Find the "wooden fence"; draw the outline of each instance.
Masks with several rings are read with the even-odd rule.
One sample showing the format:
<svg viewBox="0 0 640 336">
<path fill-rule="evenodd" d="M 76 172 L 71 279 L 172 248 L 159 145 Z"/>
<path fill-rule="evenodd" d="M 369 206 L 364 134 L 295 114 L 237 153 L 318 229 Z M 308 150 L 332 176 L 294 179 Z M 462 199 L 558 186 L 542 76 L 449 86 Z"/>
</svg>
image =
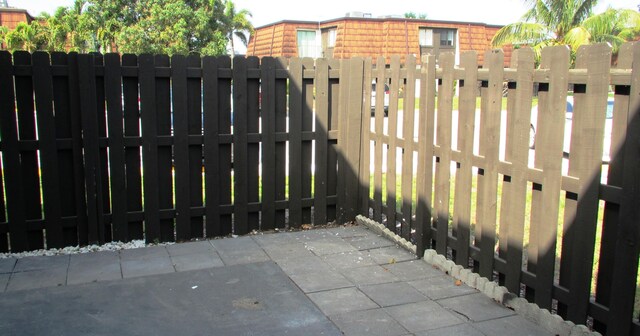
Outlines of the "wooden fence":
<svg viewBox="0 0 640 336">
<path fill-rule="evenodd" d="M 349 216 L 354 217 L 358 196 L 344 197 L 349 185 L 358 192 L 358 183 L 344 183 L 348 178 L 345 170 L 338 171 L 339 153 L 347 153 L 357 147 L 353 160 L 358 159 L 359 137 L 353 137 L 350 144 L 340 132 L 338 110 L 353 107 L 348 98 L 362 93 L 362 61 L 334 61 L 305 59 L 243 58 L 220 57 L 129 55 L 94 55 L 0 52 L 0 111 L 2 164 L 0 193 L 0 251 L 21 251 L 118 240 L 145 239 L 150 242 L 246 234 L 257 229 L 298 228 L 304 223 L 327 224 L 346 211 L 337 206 L 338 199 L 353 199 Z M 360 130 L 359 118 L 355 130 Z"/>
<path fill-rule="evenodd" d="M 371 59 L 329 60 L 176 56 L 92 55 L 0 52 L 0 126 L 1 138 L 0 251 L 19 251 L 118 240 L 173 241 L 300 226 L 304 223 L 347 222 L 362 212 L 418 245 L 419 253 L 430 247 L 516 293 L 577 323 L 590 323 L 595 329 L 611 335 L 640 335 L 640 325 L 632 317 L 637 283 L 640 205 L 640 43 L 624 45 L 612 69 L 610 48 L 604 45 L 583 47 L 576 56 L 575 69 L 570 69 L 568 50 L 562 46 L 544 49 L 539 69 L 529 48 L 515 51 L 510 68 L 504 68 L 502 51 L 488 51 L 480 68 L 475 52 L 462 53 L 458 67 L 452 54 L 426 58 L 419 64 L 413 56 L 393 57 L 388 67 L 373 67 Z M 606 108 L 610 87 L 614 102 L 610 164 L 601 165 Z M 562 154 L 567 90 L 571 87 L 576 112 L 572 123 L 570 156 Z M 535 150 L 528 150 L 531 111 L 537 102 Z M 389 84 L 388 113 L 385 117 L 385 85 L 376 85 L 376 101 L 371 102 L 372 82 Z M 501 105 L 506 90 L 506 108 Z"/>
<path fill-rule="evenodd" d="M 417 244 L 419 252 L 430 247 L 466 268 L 471 267 L 482 276 L 499 282 L 512 292 L 577 323 L 592 325 L 594 329 L 610 335 L 640 335 L 640 327 L 633 313 L 637 287 L 638 253 L 640 222 L 640 43 L 624 45 L 618 54 L 616 67 L 611 68 L 611 50 L 608 45 L 584 46 L 577 52 L 574 68 L 570 68 L 570 53 L 564 46 L 543 49 L 539 67 L 535 69 L 533 51 L 527 48 L 514 51 L 511 68 L 503 68 L 503 55 L 500 50 L 486 51 L 483 67 L 478 68 L 476 52 L 461 53 L 458 67 L 453 54 L 441 55 L 437 64 L 431 55 L 418 67 L 414 58 L 407 56 L 405 67 L 400 67 L 400 57 L 392 57 L 390 68 L 376 67 L 369 75 L 372 81 L 391 83 L 388 117 L 384 117 L 382 100 L 377 98 L 375 117 L 364 125 L 363 143 L 372 149 L 362 151 L 361 179 L 363 202 L 361 212 L 386 225 L 389 229 Z M 563 149 L 568 88 L 572 90 L 574 109 L 568 156 Z M 604 131 L 611 132 L 611 162 L 603 165 Z M 604 121 L 609 99 L 614 99 L 613 119 Z M 535 149 L 529 150 L 529 136 L 532 125 L 536 126 Z M 537 124 L 530 120 L 532 110 L 538 110 Z M 404 92 L 403 100 L 398 99 L 397 92 Z M 501 106 L 506 91 L 505 106 Z"/>
</svg>

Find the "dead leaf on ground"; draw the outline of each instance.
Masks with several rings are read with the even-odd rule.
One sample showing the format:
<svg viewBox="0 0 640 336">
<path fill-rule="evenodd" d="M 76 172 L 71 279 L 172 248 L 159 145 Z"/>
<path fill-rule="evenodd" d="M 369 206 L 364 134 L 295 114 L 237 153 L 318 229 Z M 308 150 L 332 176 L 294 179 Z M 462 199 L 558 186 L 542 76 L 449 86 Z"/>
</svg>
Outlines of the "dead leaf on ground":
<svg viewBox="0 0 640 336">
<path fill-rule="evenodd" d="M 455 283 L 456 286 L 461 286 L 462 285 L 462 281 L 460 280 L 456 280 Z"/>
</svg>

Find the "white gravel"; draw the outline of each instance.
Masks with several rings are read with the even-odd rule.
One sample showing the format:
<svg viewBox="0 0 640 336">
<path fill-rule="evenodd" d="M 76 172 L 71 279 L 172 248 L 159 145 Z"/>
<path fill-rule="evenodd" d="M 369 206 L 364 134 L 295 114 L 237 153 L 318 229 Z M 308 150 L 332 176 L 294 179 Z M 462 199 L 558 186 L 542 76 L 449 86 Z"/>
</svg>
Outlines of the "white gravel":
<svg viewBox="0 0 640 336">
<path fill-rule="evenodd" d="M 21 258 L 35 256 L 45 256 L 66 255 L 86 253 L 102 251 L 117 251 L 127 249 L 132 249 L 153 246 L 158 246 L 171 245 L 175 243 L 163 243 L 155 244 L 157 243 L 145 244 L 145 240 L 133 240 L 129 242 L 111 242 L 100 245 L 90 245 L 81 247 L 77 246 L 73 246 L 57 249 L 54 248 L 50 249 L 44 249 L 15 253 L 0 253 L 0 259 L 11 258 Z"/>
</svg>

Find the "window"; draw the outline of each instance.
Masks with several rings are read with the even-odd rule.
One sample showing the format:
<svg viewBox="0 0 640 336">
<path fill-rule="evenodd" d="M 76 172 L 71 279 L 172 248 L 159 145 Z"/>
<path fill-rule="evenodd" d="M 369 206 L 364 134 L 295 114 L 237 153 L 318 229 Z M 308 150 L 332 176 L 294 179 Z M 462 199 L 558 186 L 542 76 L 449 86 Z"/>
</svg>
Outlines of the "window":
<svg viewBox="0 0 640 336">
<path fill-rule="evenodd" d="M 317 58 L 319 53 L 319 48 L 317 39 L 316 35 L 316 31 L 300 30 L 297 33 L 298 53 L 298 57 L 308 57 Z"/>
<path fill-rule="evenodd" d="M 440 46 L 454 46 L 454 30 L 446 29 L 444 29 L 440 31 Z"/>
<path fill-rule="evenodd" d="M 424 28 L 420 28 L 419 33 L 419 42 L 420 46 L 433 46 L 433 30 L 431 29 Z"/>
<path fill-rule="evenodd" d="M 335 29 L 331 29 L 327 31 L 327 47 L 332 48 L 335 46 L 336 40 L 336 34 L 337 30 Z"/>
</svg>

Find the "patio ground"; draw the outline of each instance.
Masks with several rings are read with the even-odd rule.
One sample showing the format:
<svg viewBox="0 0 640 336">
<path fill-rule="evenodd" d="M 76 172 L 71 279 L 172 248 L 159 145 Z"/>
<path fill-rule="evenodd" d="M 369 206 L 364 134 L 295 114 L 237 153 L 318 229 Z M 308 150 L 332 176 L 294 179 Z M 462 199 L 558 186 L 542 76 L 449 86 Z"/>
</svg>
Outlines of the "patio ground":
<svg viewBox="0 0 640 336">
<path fill-rule="evenodd" d="M 456 282 L 452 277 L 420 260 L 394 243 L 362 226 L 348 226 L 304 231 L 254 235 L 235 238 L 209 240 L 110 252 L 0 260 L 0 334 L 131 335 L 155 334 L 162 335 L 488 335 L 550 335 L 545 330 L 497 303 L 475 289 Z"/>
</svg>

